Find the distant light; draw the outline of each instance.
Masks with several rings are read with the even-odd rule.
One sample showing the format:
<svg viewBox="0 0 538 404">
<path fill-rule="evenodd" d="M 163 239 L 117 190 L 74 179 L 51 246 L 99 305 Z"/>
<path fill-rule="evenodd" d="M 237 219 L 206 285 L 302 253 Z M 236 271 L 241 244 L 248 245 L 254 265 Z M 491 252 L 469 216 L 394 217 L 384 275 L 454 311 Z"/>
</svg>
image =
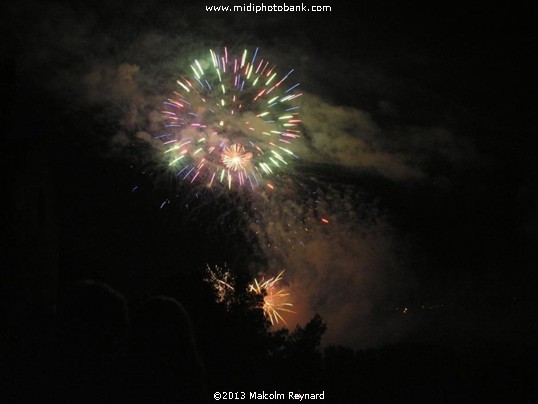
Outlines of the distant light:
<svg viewBox="0 0 538 404">
<path fill-rule="evenodd" d="M 323 218 L 320 220 L 324 223 L 328 224 L 329 222 L 329 220 L 325 218 Z"/>
</svg>

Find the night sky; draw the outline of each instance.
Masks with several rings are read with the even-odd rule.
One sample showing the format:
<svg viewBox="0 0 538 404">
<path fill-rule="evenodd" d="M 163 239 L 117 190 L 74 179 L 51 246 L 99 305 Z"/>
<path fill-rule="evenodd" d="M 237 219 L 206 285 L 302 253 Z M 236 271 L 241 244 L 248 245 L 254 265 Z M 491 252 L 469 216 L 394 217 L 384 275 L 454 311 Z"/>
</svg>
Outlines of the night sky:
<svg viewBox="0 0 538 404">
<path fill-rule="evenodd" d="M 2 133 L 3 238 L 22 249 L 5 254 L 7 264 L 32 251 L 27 259 L 45 263 L 39 274 L 5 275 L 6 285 L 30 285 L 45 297 L 72 280 L 91 278 L 105 281 L 135 301 L 157 293 L 178 295 L 195 317 L 203 285 L 199 280 L 206 264 L 233 267 L 256 275 L 283 270 L 298 313 L 287 318 L 291 327 L 304 324 L 317 312 L 328 324 L 323 344 L 341 344 L 356 349 L 406 341 L 450 344 L 455 341 L 492 339 L 532 345 L 536 343 L 538 202 L 535 72 L 531 69 L 536 51 L 533 11 L 512 3 L 499 6 L 448 2 L 430 2 L 410 5 L 390 0 L 346 6 L 333 3 L 331 13 L 212 13 L 204 11 L 205 4 L 184 6 L 180 1 L 11 2 L 2 16 L 3 112 L 7 123 Z M 158 130 L 156 115 L 182 69 L 210 48 L 221 49 L 225 45 L 238 50 L 256 48 L 284 70 L 294 68 L 295 80 L 301 83 L 304 138 L 295 146 L 300 159 L 288 173 L 301 187 L 281 197 L 285 204 L 263 206 L 265 236 L 281 248 L 277 252 L 250 238 L 251 225 L 242 214 L 243 206 L 256 206 L 255 198 L 238 201 L 232 196 L 196 195 L 152 168 L 150 139 Z M 305 215 L 313 198 L 331 222 L 312 224 L 312 232 L 301 246 L 278 226 L 279 219 L 295 209 Z"/>
</svg>

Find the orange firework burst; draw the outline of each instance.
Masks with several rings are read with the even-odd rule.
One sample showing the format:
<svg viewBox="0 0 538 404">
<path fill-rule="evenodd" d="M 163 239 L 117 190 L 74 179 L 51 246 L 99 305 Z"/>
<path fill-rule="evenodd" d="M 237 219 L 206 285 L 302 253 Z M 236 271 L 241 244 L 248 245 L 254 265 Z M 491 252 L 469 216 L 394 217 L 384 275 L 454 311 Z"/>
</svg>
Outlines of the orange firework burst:
<svg viewBox="0 0 538 404">
<path fill-rule="evenodd" d="M 230 146 L 225 148 L 222 154 L 222 160 L 225 166 L 229 169 L 236 171 L 242 170 L 246 169 L 253 154 L 249 152 L 247 153 L 242 145 L 235 143 Z"/>
<path fill-rule="evenodd" d="M 263 307 L 264 314 L 270 321 L 273 326 L 281 321 L 287 325 L 281 313 L 283 312 L 292 313 L 296 313 L 289 308 L 294 306 L 288 301 L 289 294 L 284 288 L 279 288 L 278 283 L 282 280 L 284 271 L 281 271 L 277 276 L 265 280 L 262 278 L 259 282 L 256 278 L 253 284 L 249 284 L 249 290 L 254 293 L 263 296 Z"/>
</svg>

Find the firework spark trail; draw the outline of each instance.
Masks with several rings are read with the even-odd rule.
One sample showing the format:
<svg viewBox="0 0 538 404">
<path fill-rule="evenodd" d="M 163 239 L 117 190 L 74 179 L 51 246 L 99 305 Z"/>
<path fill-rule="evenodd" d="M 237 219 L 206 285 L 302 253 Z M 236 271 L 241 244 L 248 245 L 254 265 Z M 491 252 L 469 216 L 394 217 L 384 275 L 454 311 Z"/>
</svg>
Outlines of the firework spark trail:
<svg viewBox="0 0 538 404">
<path fill-rule="evenodd" d="M 293 141 L 301 136 L 301 121 L 298 111 L 301 107 L 290 102 L 303 95 L 297 89 L 300 84 L 287 81 L 294 69 L 283 75 L 279 75 L 276 66 L 263 59 L 258 59 L 258 47 L 250 60 L 246 49 L 240 57 L 232 57 L 224 47 L 224 54 L 218 54 L 211 49 L 207 58 L 196 60 L 190 66 L 190 76 L 181 76 L 177 81 L 178 89 L 164 104 L 163 116 L 166 132 L 157 136 L 162 145 L 169 166 L 176 170 L 176 176 L 186 181 L 201 181 L 212 187 L 217 184 L 230 188 L 236 185 L 254 188 L 262 183 L 271 189 L 275 186 L 267 179 L 286 167 L 290 160 L 297 157 L 290 147 Z"/>
</svg>

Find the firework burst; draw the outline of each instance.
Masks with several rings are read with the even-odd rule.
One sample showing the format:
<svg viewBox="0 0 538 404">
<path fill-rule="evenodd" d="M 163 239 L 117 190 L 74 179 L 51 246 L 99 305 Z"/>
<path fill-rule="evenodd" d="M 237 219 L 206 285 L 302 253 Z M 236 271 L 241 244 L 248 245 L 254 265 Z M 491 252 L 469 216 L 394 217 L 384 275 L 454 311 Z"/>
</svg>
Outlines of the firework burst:
<svg viewBox="0 0 538 404">
<path fill-rule="evenodd" d="M 290 309 L 294 305 L 288 301 L 289 293 L 278 285 L 283 278 L 284 271 L 281 271 L 277 276 L 265 280 L 262 278 L 259 282 L 256 278 L 253 283 L 249 285 L 249 290 L 254 293 L 263 296 L 263 307 L 264 314 L 270 321 L 273 326 L 281 321 L 287 325 L 287 324 L 282 315 L 283 312 L 290 313 L 296 313 Z"/>
<path fill-rule="evenodd" d="M 233 301 L 235 289 L 235 280 L 232 274 L 226 267 L 222 268 L 218 266 L 212 268 L 207 264 L 206 269 L 207 276 L 204 280 L 210 284 L 216 297 L 216 302 L 220 304 L 224 304 L 229 311 Z"/>
<path fill-rule="evenodd" d="M 223 53 L 219 54 L 211 50 L 205 58 L 197 59 L 190 65 L 191 71 L 189 75 L 181 76 L 177 81 L 178 89 L 164 103 L 163 115 L 166 131 L 157 137 L 162 144 L 167 163 L 181 179 L 192 182 L 200 181 L 210 187 L 219 184 L 229 189 L 236 186 L 253 188 L 261 184 L 272 187 L 270 179 L 273 175 L 286 167 L 292 159 L 297 158 L 291 148 L 293 141 L 301 136 L 301 122 L 298 111 L 301 107 L 291 102 L 302 95 L 297 90 L 299 83 L 289 83 L 288 79 L 293 71 L 281 76 L 274 65 L 258 56 L 258 48 L 251 57 L 245 49 L 240 57 L 230 56 L 225 47 Z"/>
</svg>

